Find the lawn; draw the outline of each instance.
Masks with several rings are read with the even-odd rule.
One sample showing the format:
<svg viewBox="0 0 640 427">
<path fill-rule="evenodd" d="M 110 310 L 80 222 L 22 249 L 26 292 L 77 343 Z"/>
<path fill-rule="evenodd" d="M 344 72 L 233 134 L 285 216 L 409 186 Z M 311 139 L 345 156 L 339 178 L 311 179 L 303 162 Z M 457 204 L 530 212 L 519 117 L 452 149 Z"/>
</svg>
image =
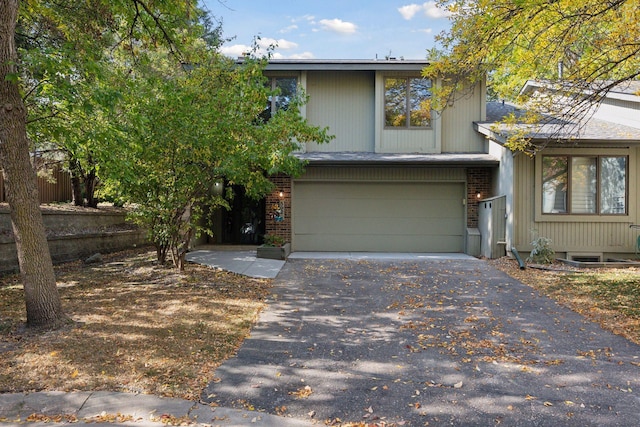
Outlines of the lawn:
<svg viewBox="0 0 640 427">
<path fill-rule="evenodd" d="M 201 391 L 214 377 L 214 370 L 238 349 L 264 305 L 263 301 L 269 290 L 271 281 L 253 279 L 201 266 L 189 264 L 183 274 L 172 268 L 157 266 L 154 261 L 155 251 L 147 249 L 122 252 L 107 256 L 102 264 L 89 266 L 78 262 L 65 264 L 56 268 L 58 286 L 66 313 L 74 320 L 76 324 L 57 331 L 34 333 L 22 328 L 25 320 L 23 294 L 18 275 L 0 277 L 0 392 L 55 390 L 105 390 L 143 393 L 197 400 Z"/>
</svg>

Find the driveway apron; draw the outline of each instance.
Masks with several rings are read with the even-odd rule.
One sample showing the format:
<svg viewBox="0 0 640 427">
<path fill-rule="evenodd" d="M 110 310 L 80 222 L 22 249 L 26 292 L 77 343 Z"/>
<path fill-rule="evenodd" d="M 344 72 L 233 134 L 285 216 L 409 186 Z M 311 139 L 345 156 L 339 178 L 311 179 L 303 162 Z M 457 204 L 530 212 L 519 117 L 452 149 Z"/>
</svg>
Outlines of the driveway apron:
<svg viewBox="0 0 640 427">
<path fill-rule="evenodd" d="M 276 280 L 268 306 L 236 356 L 221 365 L 203 394 L 203 401 L 324 423 L 361 422 L 373 425 L 423 425 L 596 426 L 636 426 L 640 421 L 640 347 L 597 326 L 480 260 L 397 261 L 385 260 L 295 260 L 289 260 Z"/>
</svg>

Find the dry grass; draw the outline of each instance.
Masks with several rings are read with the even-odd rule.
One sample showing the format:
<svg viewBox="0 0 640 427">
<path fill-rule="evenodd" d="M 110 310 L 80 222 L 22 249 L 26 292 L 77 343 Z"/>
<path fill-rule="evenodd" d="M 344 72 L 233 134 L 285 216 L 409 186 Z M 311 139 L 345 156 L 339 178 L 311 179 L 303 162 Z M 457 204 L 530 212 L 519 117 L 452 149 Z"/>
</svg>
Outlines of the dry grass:
<svg viewBox="0 0 640 427">
<path fill-rule="evenodd" d="M 196 265 L 188 265 L 185 273 L 181 274 L 175 269 L 154 265 L 154 251 L 145 249 L 118 253 L 107 257 L 102 265 L 88 266 L 78 262 L 57 267 L 58 284 L 65 311 L 77 323 L 65 329 L 35 334 L 21 327 L 25 319 L 22 287 L 17 276 L 0 276 L 0 392 L 43 390 L 103 390 L 137 392 L 196 400 L 208 381 L 212 381 L 214 369 L 234 353 L 247 335 L 261 309 L 271 281 L 252 279 Z"/>
<path fill-rule="evenodd" d="M 598 323 L 605 329 L 622 336 L 640 345 L 640 268 L 628 268 L 568 269 L 559 264 L 553 265 L 548 269 L 530 268 L 520 270 L 516 261 L 506 258 L 489 261 L 495 266 L 511 276 L 544 294 L 556 300 L 563 305 Z"/>
</svg>

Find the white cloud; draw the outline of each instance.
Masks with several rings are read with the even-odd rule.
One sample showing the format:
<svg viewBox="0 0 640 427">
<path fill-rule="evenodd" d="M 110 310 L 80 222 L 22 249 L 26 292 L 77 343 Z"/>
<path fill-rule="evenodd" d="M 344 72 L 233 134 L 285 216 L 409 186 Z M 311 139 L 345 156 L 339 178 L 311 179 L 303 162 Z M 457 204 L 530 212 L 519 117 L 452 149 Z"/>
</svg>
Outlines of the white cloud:
<svg viewBox="0 0 640 427">
<path fill-rule="evenodd" d="M 277 50 L 289 50 L 297 48 L 299 44 L 283 39 L 264 38 L 264 37 L 257 41 L 258 48 L 257 55 L 266 55 L 269 49 L 273 47 Z M 237 44 L 229 46 L 221 46 L 220 52 L 225 55 L 231 57 L 240 57 L 247 53 L 251 53 L 254 47 L 245 44 Z M 279 54 L 281 59 L 285 56 L 274 51 L 273 56 L 276 60 Z"/>
<path fill-rule="evenodd" d="M 288 33 L 292 31 L 296 30 L 300 27 L 297 26 L 299 25 L 293 24 L 280 30 L 279 33 L 284 34 L 284 33 Z"/>
<path fill-rule="evenodd" d="M 251 47 L 247 45 L 237 44 L 230 46 L 223 46 L 220 48 L 220 52 L 225 55 L 229 57 L 242 57 L 246 53 L 251 51 Z"/>
<path fill-rule="evenodd" d="M 318 22 L 324 30 L 345 34 L 350 34 L 355 33 L 357 29 L 356 25 L 350 22 L 343 21 L 339 19 L 333 19 L 329 20 L 327 19 L 323 19 Z"/>
<path fill-rule="evenodd" d="M 405 20 L 411 20 L 422 8 L 423 7 L 417 4 L 409 4 L 411 5 L 406 5 L 399 8 L 398 9 L 399 13 L 402 15 Z"/>
<path fill-rule="evenodd" d="M 282 39 L 264 38 L 264 37 L 257 41 L 260 48 L 266 49 L 273 46 L 279 49 L 293 49 L 299 46 L 297 43 Z"/>
<path fill-rule="evenodd" d="M 402 16 L 405 20 L 410 20 L 414 18 L 417 13 L 421 12 L 428 17 L 437 19 L 441 18 L 445 18 L 451 15 L 449 11 L 439 8 L 435 2 L 430 1 L 422 4 L 422 5 L 413 3 L 413 4 L 406 5 L 399 8 L 398 7 L 398 11 Z"/>
<path fill-rule="evenodd" d="M 290 55 L 289 58 L 290 59 L 313 59 L 316 57 L 312 53 L 307 51 L 302 53 Z"/>
<path fill-rule="evenodd" d="M 431 34 L 433 31 L 433 29 L 431 28 L 426 28 L 422 29 L 415 30 L 417 31 L 415 32 L 419 32 L 427 34 Z"/>
</svg>

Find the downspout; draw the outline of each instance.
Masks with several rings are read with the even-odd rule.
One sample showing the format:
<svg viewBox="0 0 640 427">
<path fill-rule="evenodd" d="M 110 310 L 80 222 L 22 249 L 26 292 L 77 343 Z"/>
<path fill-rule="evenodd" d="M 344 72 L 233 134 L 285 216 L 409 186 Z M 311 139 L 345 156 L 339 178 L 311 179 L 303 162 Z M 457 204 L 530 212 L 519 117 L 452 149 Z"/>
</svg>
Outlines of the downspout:
<svg viewBox="0 0 640 427">
<path fill-rule="evenodd" d="M 523 270 L 526 268 L 525 264 L 521 258 L 516 248 L 512 246 L 511 251 L 512 253 L 518 262 L 520 269 Z"/>
</svg>

